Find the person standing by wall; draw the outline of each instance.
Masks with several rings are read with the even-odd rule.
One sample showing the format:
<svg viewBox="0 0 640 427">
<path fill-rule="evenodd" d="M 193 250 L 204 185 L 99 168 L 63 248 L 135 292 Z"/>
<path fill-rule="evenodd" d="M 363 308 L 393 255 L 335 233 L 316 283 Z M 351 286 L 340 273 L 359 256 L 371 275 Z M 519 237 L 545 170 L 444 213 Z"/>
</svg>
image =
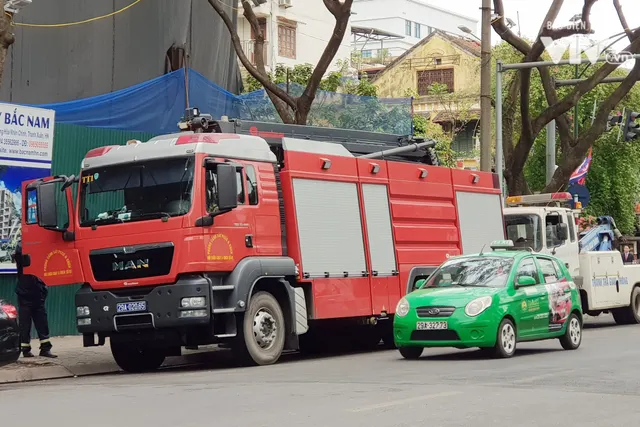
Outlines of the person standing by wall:
<svg viewBox="0 0 640 427">
<path fill-rule="evenodd" d="M 49 328 L 46 308 L 45 304 L 48 291 L 45 284 L 39 279 L 32 275 L 25 275 L 23 271 L 23 262 L 21 242 L 19 242 L 13 255 L 14 262 L 16 263 L 18 282 L 16 288 L 16 293 L 18 297 L 18 304 L 19 316 L 18 320 L 20 331 L 21 350 L 24 357 L 35 357 L 31 351 L 30 338 L 31 340 L 31 326 L 33 321 L 38 334 L 40 345 L 40 356 L 51 358 L 58 357 L 51 352 L 52 346 L 49 335 Z"/>
</svg>

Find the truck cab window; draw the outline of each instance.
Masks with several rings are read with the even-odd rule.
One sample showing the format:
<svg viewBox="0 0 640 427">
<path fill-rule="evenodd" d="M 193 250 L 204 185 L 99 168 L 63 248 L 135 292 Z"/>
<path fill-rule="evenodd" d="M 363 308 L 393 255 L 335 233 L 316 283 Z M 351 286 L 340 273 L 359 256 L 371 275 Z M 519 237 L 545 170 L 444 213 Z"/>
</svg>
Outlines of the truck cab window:
<svg viewBox="0 0 640 427">
<path fill-rule="evenodd" d="M 575 222 L 575 218 L 573 213 L 571 212 L 567 212 L 566 217 L 567 215 L 567 221 L 568 223 L 570 240 L 571 242 L 575 242 L 576 241 Z"/>
<path fill-rule="evenodd" d="M 151 160 L 125 165 L 114 165 L 83 171 L 81 179 L 81 193 L 80 197 L 81 227 L 103 226 L 125 222 L 150 220 L 166 217 L 183 216 L 191 210 L 194 158 L 190 156 L 161 160 Z"/>
<path fill-rule="evenodd" d="M 556 226 L 562 222 L 561 216 L 556 214 L 554 215 L 547 215 L 545 220 L 546 228 L 546 232 L 547 248 L 551 248 L 562 245 L 564 242 L 558 238 Z"/>
<path fill-rule="evenodd" d="M 217 175 L 215 167 L 206 170 L 206 200 L 207 212 L 214 213 L 218 210 L 218 194 Z M 245 204 L 245 192 L 243 184 L 243 169 L 238 169 L 236 173 L 238 205 Z"/>
<path fill-rule="evenodd" d="M 38 224 L 37 211 L 37 193 L 35 189 L 31 189 L 27 191 L 27 215 L 25 220 L 26 224 Z"/>
<path fill-rule="evenodd" d="M 521 248 L 530 248 L 534 251 L 538 252 L 542 249 L 541 220 L 538 215 L 530 214 L 528 215 L 505 215 L 505 226 L 508 239 L 513 241 L 515 246 Z"/>
<path fill-rule="evenodd" d="M 258 203 L 257 181 L 256 176 L 255 169 L 252 165 L 248 165 L 245 170 L 246 178 L 246 185 L 248 194 L 249 204 L 252 205 L 257 205 Z"/>
</svg>

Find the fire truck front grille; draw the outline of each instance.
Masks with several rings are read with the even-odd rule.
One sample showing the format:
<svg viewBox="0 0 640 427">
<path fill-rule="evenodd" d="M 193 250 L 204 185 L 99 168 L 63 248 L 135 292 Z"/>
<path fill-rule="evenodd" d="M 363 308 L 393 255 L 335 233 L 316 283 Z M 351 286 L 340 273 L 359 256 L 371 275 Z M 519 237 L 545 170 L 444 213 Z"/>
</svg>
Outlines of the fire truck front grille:
<svg viewBox="0 0 640 427">
<path fill-rule="evenodd" d="M 174 253 L 174 243 L 163 243 L 113 248 L 95 250 L 91 251 L 89 256 L 94 277 L 98 281 L 127 280 L 167 275 L 170 271 Z"/>
</svg>

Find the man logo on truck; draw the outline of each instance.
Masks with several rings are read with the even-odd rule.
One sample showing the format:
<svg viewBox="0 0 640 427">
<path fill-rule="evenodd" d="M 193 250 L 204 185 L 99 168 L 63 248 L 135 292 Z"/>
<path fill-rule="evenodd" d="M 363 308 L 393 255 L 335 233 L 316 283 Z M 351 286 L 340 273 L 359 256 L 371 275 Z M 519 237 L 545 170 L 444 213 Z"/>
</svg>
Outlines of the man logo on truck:
<svg viewBox="0 0 640 427">
<path fill-rule="evenodd" d="M 134 261 L 133 260 L 116 262 L 112 262 L 112 271 L 123 271 L 127 270 L 136 269 L 149 268 L 149 259 L 139 259 Z"/>
</svg>

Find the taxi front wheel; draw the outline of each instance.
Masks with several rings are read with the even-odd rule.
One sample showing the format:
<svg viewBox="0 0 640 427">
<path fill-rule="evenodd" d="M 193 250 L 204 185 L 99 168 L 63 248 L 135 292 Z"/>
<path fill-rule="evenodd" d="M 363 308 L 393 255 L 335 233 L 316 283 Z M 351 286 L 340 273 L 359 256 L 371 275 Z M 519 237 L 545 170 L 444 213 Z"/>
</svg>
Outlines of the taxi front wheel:
<svg viewBox="0 0 640 427">
<path fill-rule="evenodd" d="M 422 354 L 424 350 L 422 347 L 402 347 L 398 349 L 400 353 L 405 359 L 414 360 L 415 360 L 419 359 Z"/>
<path fill-rule="evenodd" d="M 493 350 L 494 356 L 500 358 L 509 358 L 515 353 L 516 347 L 516 330 L 513 322 L 509 319 L 505 317 L 499 325 L 496 343 Z"/>
<path fill-rule="evenodd" d="M 567 325 L 565 334 L 560 338 L 560 342 L 562 346 L 565 350 L 575 350 L 580 346 L 582 337 L 582 324 L 580 320 L 576 314 L 572 313 L 567 321 Z"/>
</svg>

